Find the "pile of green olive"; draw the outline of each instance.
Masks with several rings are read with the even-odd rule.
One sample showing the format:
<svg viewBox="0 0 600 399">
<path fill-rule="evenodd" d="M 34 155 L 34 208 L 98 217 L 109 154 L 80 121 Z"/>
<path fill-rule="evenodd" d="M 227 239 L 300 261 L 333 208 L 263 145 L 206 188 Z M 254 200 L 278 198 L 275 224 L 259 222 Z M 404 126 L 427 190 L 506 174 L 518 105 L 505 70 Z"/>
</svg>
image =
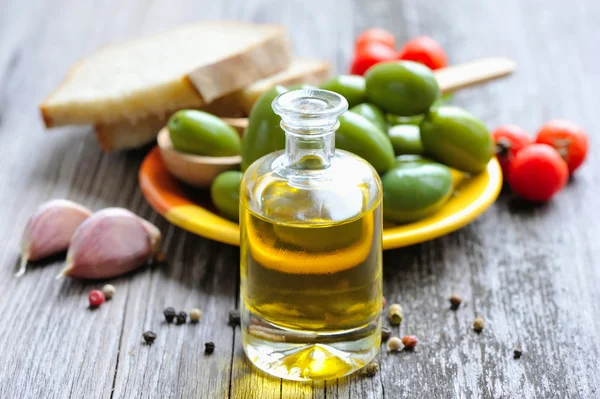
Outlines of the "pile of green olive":
<svg viewBox="0 0 600 399">
<path fill-rule="evenodd" d="M 409 61 L 392 61 L 378 64 L 370 68 L 364 76 L 342 75 L 325 82 L 320 88 L 339 93 L 347 99 L 350 109 L 340 117 L 340 126 L 336 133 L 336 148 L 351 152 L 367 160 L 381 176 L 384 195 L 384 219 L 398 223 L 407 223 L 421 219 L 439 210 L 451 196 L 454 187 L 451 169 L 470 174 L 483 172 L 493 154 L 493 139 L 482 121 L 464 109 L 442 103 L 439 86 L 431 70 L 422 64 Z M 280 117 L 274 113 L 271 104 L 278 95 L 292 89 L 310 87 L 305 85 L 296 85 L 291 87 L 275 86 L 263 94 L 254 105 L 249 116 L 248 124 L 241 141 L 241 171 L 229 171 L 215 179 L 211 188 L 212 201 L 221 214 L 230 219 L 237 220 L 237 192 L 243 171 L 252 163 L 266 154 L 285 148 L 285 134 L 280 125 Z"/>
</svg>

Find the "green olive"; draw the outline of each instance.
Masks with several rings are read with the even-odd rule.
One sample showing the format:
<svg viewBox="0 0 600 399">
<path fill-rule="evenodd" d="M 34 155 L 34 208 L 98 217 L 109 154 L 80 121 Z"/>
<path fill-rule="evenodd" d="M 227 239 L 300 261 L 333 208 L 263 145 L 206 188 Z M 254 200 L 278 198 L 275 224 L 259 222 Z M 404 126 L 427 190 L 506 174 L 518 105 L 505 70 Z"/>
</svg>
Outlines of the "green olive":
<svg viewBox="0 0 600 399">
<path fill-rule="evenodd" d="M 412 222 L 423 218 L 434 213 L 444 206 L 453 191 L 451 170 L 444 165 L 413 155 L 398 157 L 396 166 L 385 173 L 382 177 L 384 218 L 388 220 L 400 223 Z"/>
<path fill-rule="evenodd" d="M 346 112 L 339 117 L 340 125 L 336 133 L 335 142 L 336 148 L 351 152 L 361 157 L 371 164 L 377 172 L 381 173 L 391 168 L 395 163 L 393 147 L 388 136 L 366 118 L 353 112 Z"/>
<path fill-rule="evenodd" d="M 323 89 L 335 92 L 345 97 L 350 107 L 353 107 L 358 104 L 366 102 L 365 80 L 362 76 L 354 75 L 339 75 L 322 84 L 320 87 Z"/>
<path fill-rule="evenodd" d="M 223 156 L 232 156 L 240 154 L 241 142 L 239 135 L 235 129 L 227 124 L 220 118 L 208 113 L 197 110 L 180 110 L 173 114 L 169 120 L 167 126 L 173 147 L 178 151 L 197 155 L 218 157 Z"/>
<path fill-rule="evenodd" d="M 384 132 L 387 130 L 387 125 L 385 116 L 383 112 L 378 107 L 373 104 L 367 103 L 363 103 L 355 106 L 349 110 L 353 112 L 363 116 L 373 123 L 377 127 Z"/>
<path fill-rule="evenodd" d="M 242 146 L 241 153 L 242 157 L 241 170 L 245 171 L 249 165 L 266 154 L 285 148 L 285 133 L 280 126 L 281 118 L 272 110 L 272 102 L 278 95 L 288 91 L 287 87 L 277 85 L 263 93 L 254 104 L 251 110 L 248 120 L 248 126 L 245 130 L 242 140 Z"/>
<path fill-rule="evenodd" d="M 440 90 L 437 82 L 431 70 L 422 64 L 410 61 L 394 61 L 376 64 L 366 72 L 366 92 L 369 101 L 382 108 L 387 112 L 401 116 L 410 116 L 426 113 L 440 95 Z"/>
<path fill-rule="evenodd" d="M 239 221 L 239 194 L 240 186 L 243 174 L 239 171 L 227 171 L 218 175 L 213 181 L 210 188 L 211 199 L 213 204 L 223 216 L 230 220 L 235 221 Z"/>
<path fill-rule="evenodd" d="M 484 170 L 493 154 L 494 148 L 492 137 L 484 123 L 472 114 L 461 108 L 454 106 L 440 106 L 434 108 L 427 114 L 420 127 L 421 139 L 425 153 L 445 164 L 460 171 L 472 173 L 478 173 Z"/>
<path fill-rule="evenodd" d="M 248 126 L 244 132 L 241 145 L 241 153 L 242 157 L 241 170 L 244 171 L 255 161 L 265 155 L 285 148 L 285 133 L 280 125 L 281 117 L 273 112 L 272 103 L 277 96 L 290 90 L 314 88 L 313 86 L 302 84 L 297 84 L 286 87 L 277 85 L 268 90 L 260 96 L 251 109 L 248 121 Z"/>
<path fill-rule="evenodd" d="M 396 155 L 411 154 L 422 154 L 424 151 L 420 136 L 419 126 L 409 124 L 397 125 L 392 127 L 388 130 L 388 134 L 392 143 Z"/>
</svg>

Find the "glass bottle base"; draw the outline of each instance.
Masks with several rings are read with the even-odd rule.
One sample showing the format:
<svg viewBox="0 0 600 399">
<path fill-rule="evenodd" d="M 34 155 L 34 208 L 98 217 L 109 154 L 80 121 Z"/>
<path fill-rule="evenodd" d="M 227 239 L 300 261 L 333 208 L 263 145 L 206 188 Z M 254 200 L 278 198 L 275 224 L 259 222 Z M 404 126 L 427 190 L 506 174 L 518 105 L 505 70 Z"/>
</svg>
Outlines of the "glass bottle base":
<svg viewBox="0 0 600 399">
<path fill-rule="evenodd" d="M 273 376 L 289 380 L 303 381 L 335 379 L 351 374 L 360 369 L 373 360 L 378 353 L 381 341 L 381 319 L 364 327 L 347 331 L 333 333 L 309 332 L 284 328 L 269 323 L 253 313 L 242 303 L 242 335 L 243 347 L 247 357 L 256 367 Z"/>
</svg>

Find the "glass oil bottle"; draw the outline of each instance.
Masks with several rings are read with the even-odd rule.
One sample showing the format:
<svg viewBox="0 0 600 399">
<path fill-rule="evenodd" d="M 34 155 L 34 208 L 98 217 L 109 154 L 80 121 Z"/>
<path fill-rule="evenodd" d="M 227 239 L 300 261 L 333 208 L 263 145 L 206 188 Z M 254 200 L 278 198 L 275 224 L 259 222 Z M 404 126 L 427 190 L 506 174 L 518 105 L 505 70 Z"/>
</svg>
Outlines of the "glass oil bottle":
<svg viewBox="0 0 600 399">
<path fill-rule="evenodd" d="M 272 102 L 273 109 L 281 118 L 281 126 L 286 133 L 286 149 L 266 155 L 253 163 L 245 172 L 240 190 L 241 266 L 241 300 L 243 345 L 246 355 L 255 366 L 274 376 L 295 380 L 320 380 L 337 378 L 350 374 L 368 364 L 378 353 L 381 336 L 382 283 L 382 199 L 381 182 L 375 170 L 364 160 L 348 152 L 334 149 L 335 133 L 339 125 L 338 117 L 349 108 L 345 98 L 330 91 L 311 89 L 284 92 Z"/>
</svg>

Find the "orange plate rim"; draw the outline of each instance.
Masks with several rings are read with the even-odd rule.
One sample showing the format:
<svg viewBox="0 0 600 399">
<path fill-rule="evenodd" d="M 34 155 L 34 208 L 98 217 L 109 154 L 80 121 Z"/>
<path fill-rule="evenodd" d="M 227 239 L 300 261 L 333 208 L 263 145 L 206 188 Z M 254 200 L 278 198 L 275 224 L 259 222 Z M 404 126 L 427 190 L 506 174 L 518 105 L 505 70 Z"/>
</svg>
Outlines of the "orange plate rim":
<svg viewBox="0 0 600 399">
<path fill-rule="evenodd" d="M 210 239 L 232 245 L 239 245 L 239 228 L 238 224 L 225 219 L 190 199 L 183 188 L 183 184 L 177 181 L 166 169 L 161 159 L 159 150 L 155 146 L 143 161 L 139 171 L 139 184 L 145 198 L 151 206 L 155 210 L 170 222 L 185 230 Z M 497 198 L 502 186 L 502 173 L 496 158 L 492 158 L 488 164 L 486 170 L 478 175 L 467 179 L 458 185 L 455 195 L 449 201 L 447 205 L 435 214 L 419 221 L 399 226 L 385 227 L 383 234 L 383 250 L 398 248 L 423 242 L 439 237 L 459 229 L 481 215 Z"/>
</svg>

